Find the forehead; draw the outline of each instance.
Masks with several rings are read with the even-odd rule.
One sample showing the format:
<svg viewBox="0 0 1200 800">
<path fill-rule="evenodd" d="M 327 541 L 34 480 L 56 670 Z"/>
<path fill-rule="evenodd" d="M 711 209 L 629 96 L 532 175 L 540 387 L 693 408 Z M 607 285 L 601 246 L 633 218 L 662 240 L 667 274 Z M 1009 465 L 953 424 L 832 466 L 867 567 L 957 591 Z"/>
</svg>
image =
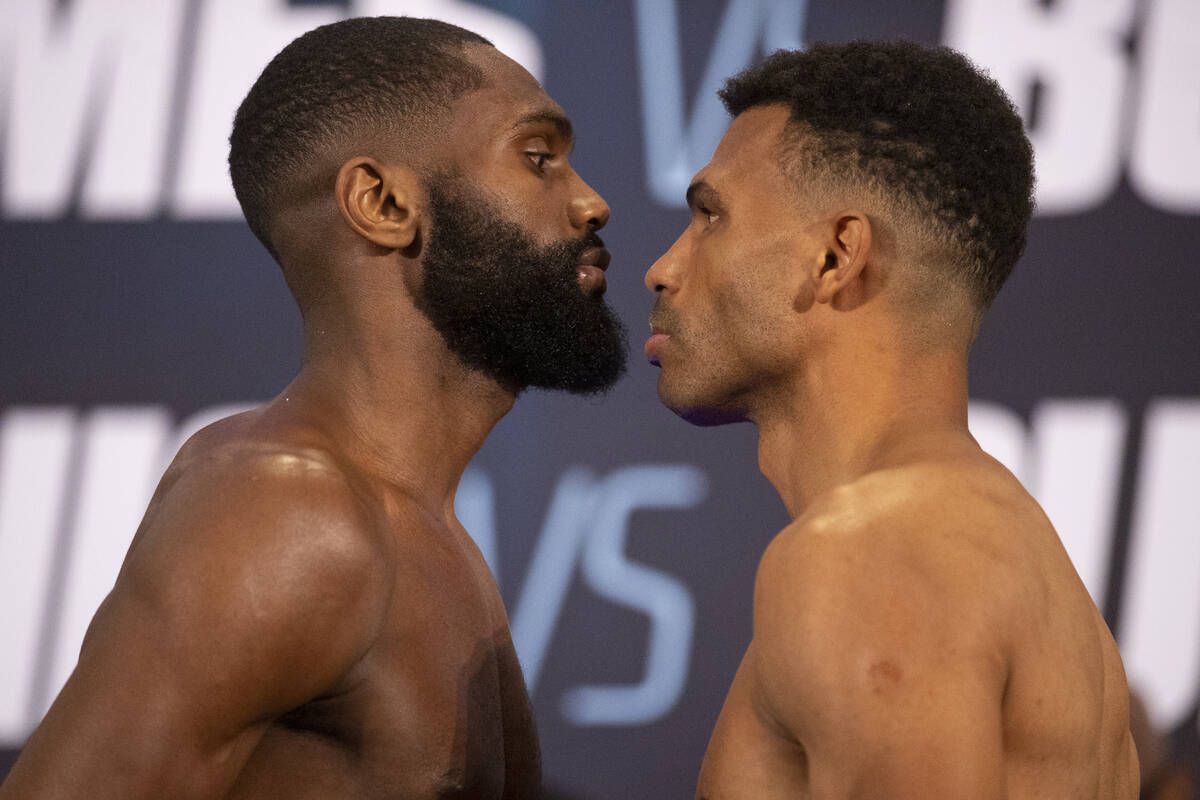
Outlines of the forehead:
<svg viewBox="0 0 1200 800">
<path fill-rule="evenodd" d="M 524 122 L 562 120 L 567 119 L 560 106 L 551 99 L 533 76 L 516 62 L 491 47 L 479 45 L 467 49 L 468 59 L 484 73 L 484 84 L 481 88 L 463 95 L 452 106 L 448 128 L 445 132 L 449 143 L 454 142 L 462 156 L 507 137 Z"/>
<path fill-rule="evenodd" d="M 710 161 L 695 177 L 694 183 L 703 182 L 713 187 L 722 196 L 743 196 L 748 199 L 770 202 L 792 197 L 793 190 L 786 180 L 780 166 L 780 138 L 789 119 L 788 109 L 780 104 L 749 109 L 737 116 L 728 127 Z"/>
</svg>

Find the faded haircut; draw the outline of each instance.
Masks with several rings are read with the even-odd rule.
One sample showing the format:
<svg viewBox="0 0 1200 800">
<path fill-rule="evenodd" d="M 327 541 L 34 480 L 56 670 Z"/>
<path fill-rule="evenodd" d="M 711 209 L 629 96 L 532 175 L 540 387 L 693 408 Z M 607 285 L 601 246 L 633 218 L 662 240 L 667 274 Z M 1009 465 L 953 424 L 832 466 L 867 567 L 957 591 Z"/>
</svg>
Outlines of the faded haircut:
<svg viewBox="0 0 1200 800">
<path fill-rule="evenodd" d="M 276 259 L 279 252 L 271 239 L 271 226 L 290 185 L 313 178 L 315 156 L 338 145 L 385 133 L 400 138 L 420 130 L 461 95 L 483 86 L 483 73 L 463 55 L 466 44 L 491 45 L 489 41 L 469 31 L 437 20 L 402 17 L 351 18 L 311 30 L 287 45 L 264 69 L 237 110 L 230 141 L 229 165 L 233 186 L 249 227 Z"/>
<path fill-rule="evenodd" d="M 1002 89 L 961 54 L 946 47 L 928 47 L 906 42 L 854 42 L 845 44 L 816 44 L 804 51 L 778 51 L 759 64 L 730 79 L 719 95 L 733 116 L 755 107 L 783 103 L 791 112 L 780 146 L 783 173 L 806 181 L 827 180 L 869 189 L 915 218 L 928 240 L 942 243 L 956 280 L 967 289 L 980 313 L 990 305 L 1024 250 L 1027 224 L 1033 212 L 1033 153 L 1018 113 Z"/>
</svg>

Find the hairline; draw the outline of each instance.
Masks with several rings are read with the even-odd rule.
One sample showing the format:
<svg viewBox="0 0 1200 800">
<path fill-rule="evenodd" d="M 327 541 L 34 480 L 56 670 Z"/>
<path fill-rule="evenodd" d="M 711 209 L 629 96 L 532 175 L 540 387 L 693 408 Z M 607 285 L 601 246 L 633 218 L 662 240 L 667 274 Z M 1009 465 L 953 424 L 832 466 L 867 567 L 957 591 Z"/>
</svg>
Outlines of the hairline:
<svg viewBox="0 0 1200 800">
<path fill-rule="evenodd" d="M 977 299 L 973 287 L 955 274 L 963 269 L 962 259 L 972 257 L 953 230 L 936 219 L 919 196 L 885 182 L 840 155 L 826 160 L 824 130 L 791 114 L 789 103 L 769 101 L 746 107 L 738 115 L 757 108 L 781 106 L 789 109 L 789 116 L 774 142 L 775 163 L 791 190 L 791 200 L 806 210 L 818 213 L 851 205 L 884 221 L 899 243 L 900 266 L 906 275 L 908 301 L 903 304 L 907 312 L 923 315 L 929 310 L 928 302 L 943 305 L 937 301 L 959 293 L 966 301 L 969 314 L 962 324 L 970 342 L 976 335 L 987 307 Z M 915 269 L 907 261 L 924 261 L 929 268 Z M 933 300 L 922 300 L 932 294 Z M 933 292 L 935 286 L 944 291 Z"/>
</svg>

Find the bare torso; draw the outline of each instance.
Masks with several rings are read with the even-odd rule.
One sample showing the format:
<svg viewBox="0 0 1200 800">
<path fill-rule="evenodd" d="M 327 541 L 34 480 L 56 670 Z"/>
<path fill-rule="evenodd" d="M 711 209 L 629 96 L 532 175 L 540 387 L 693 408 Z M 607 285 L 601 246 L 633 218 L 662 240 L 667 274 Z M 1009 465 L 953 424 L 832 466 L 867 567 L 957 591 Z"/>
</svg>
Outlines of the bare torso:
<svg viewBox="0 0 1200 800">
<path fill-rule="evenodd" d="M 1050 525 L 1034 502 L 1003 469 L 983 457 L 966 464 L 913 468 L 869 476 L 823 500 L 781 534 L 764 557 L 756 590 L 755 636 L 734 679 L 705 756 L 696 796 L 712 800 L 743 798 L 943 797 L 942 793 L 903 791 L 898 782 L 880 794 L 879 783 L 836 776 L 843 760 L 846 771 L 934 776 L 942 769 L 937 763 L 897 768 L 876 757 L 867 768 L 825 740 L 825 729 L 854 726 L 847 717 L 812 724 L 813 741 L 806 740 L 807 723 L 827 712 L 845 713 L 843 705 L 827 704 L 818 694 L 799 715 L 781 708 L 776 643 L 762 638 L 779 636 L 778 626 L 764 632 L 759 617 L 793 601 L 783 576 L 795 571 L 794 553 L 854 558 L 856 570 L 870 570 L 873 564 L 888 570 L 914 553 L 915 562 L 900 564 L 905 576 L 929 575 L 924 566 L 951 564 L 964 577 L 941 602 L 954 608 L 946 618 L 979 619 L 981 652 L 994 653 L 997 679 L 983 683 L 977 725 L 996 729 L 980 739 L 986 752 L 968 754 L 993 768 L 985 796 L 1017 799 L 1128 800 L 1137 796 L 1138 770 L 1129 729 L 1128 691 L 1117 647 Z M 926 654 L 880 658 L 870 645 L 871 663 L 849 661 L 848 676 L 838 678 L 834 693 L 866 685 L 874 700 L 910 702 L 899 686 L 918 680 Z M 927 518 L 914 525 L 902 521 L 894 538 L 862 518 L 933 514 L 950 525 Z M 886 735 L 882 725 L 862 731 L 849 750 L 872 751 L 871 737 Z M 836 589 L 800 593 L 804 603 L 824 602 L 842 597 Z M 920 739 L 931 733 L 910 717 L 905 738 Z M 797 577 L 822 580 L 823 565 L 808 563 Z M 940 753 L 953 752 L 954 743 L 938 742 L 936 730 L 929 737 Z M 936 634 L 949 650 L 959 646 L 955 635 Z M 965 669 L 988 673 L 992 663 L 971 664 L 968 656 Z M 890 576 L 882 582 L 906 595 L 905 578 L 894 584 Z M 861 607 L 848 615 L 881 615 L 879 608 Z M 809 550 L 799 540 L 818 537 L 823 544 Z M 924 597 L 922 586 L 908 585 L 914 597 Z M 901 499 L 907 492 L 924 496 L 920 502 Z M 837 582 L 836 565 L 825 579 Z M 939 725 L 936 710 L 926 727 Z M 947 652 L 943 657 L 950 663 L 960 656 Z M 891 598 L 903 606 L 908 597 Z"/>
<path fill-rule="evenodd" d="M 210 426 L 186 445 L 160 483 L 113 589 L 95 616 L 73 675 L 4 787 L 22 797 L 36 786 L 52 797 L 61 789 L 88 784 L 91 797 L 355 798 L 521 800 L 540 797 L 540 757 L 533 716 L 497 587 L 479 551 L 452 514 L 345 462 L 328 439 L 295 420 L 254 411 Z M 40 755 L 66 750 L 85 754 L 68 771 Z"/>
<path fill-rule="evenodd" d="M 403 545 L 396 559 L 396 585 L 407 588 L 393 597 L 384 627 L 366 654 L 330 692 L 282 715 L 268 726 L 227 797 L 252 798 L 532 798 L 540 796 L 539 749 L 533 717 L 498 590 L 479 553 L 462 529 L 417 529 L 407 521 L 396 529 Z"/>
<path fill-rule="evenodd" d="M 228 794 L 228 798 L 478 798 L 534 798 L 540 795 L 540 759 L 534 720 L 497 586 L 477 547 L 457 522 L 421 512 L 398 488 L 362 478 L 353 480 L 369 517 L 377 521 L 378 534 L 392 541 L 393 591 L 379 631 L 360 660 L 327 692 L 271 720 Z"/>
</svg>

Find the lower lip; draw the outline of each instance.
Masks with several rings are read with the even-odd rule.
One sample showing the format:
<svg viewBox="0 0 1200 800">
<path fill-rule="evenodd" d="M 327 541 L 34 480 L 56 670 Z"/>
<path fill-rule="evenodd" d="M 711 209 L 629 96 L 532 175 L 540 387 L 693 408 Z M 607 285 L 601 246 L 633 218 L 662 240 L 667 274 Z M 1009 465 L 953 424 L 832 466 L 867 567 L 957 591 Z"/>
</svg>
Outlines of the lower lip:
<svg viewBox="0 0 1200 800">
<path fill-rule="evenodd" d="M 606 279 L 604 271 L 595 265 L 579 265 L 577 273 L 578 283 L 582 290 L 589 294 L 603 294 L 606 289 Z"/>
<path fill-rule="evenodd" d="M 644 348 L 644 352 L 649 362 L 654 365 L 660 366 L 660 361 L 658 352 L 669 338 L 667 334 L 658 333 L 650 336 L 646 342 Z"/>
</svg>

